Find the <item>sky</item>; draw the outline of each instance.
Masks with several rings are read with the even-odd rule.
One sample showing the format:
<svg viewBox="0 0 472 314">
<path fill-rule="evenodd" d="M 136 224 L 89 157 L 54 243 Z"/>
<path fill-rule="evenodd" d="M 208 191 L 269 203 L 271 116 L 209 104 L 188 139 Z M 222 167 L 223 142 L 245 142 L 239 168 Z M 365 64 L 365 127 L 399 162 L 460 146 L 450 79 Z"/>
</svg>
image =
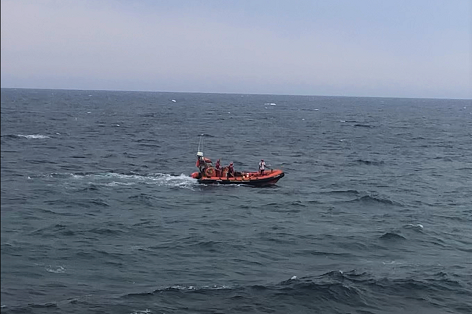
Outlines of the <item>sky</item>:
<svg viewBox="0 0 472 314">
<path fill-rule="evenodd" d="M 247 0 L 132 0 L 1 0 L 1 88 L 24 88 L 222 93 L 385 97 L 430 98 L 459 98 L 472 99 L 472 0 Z"/>
</svg>

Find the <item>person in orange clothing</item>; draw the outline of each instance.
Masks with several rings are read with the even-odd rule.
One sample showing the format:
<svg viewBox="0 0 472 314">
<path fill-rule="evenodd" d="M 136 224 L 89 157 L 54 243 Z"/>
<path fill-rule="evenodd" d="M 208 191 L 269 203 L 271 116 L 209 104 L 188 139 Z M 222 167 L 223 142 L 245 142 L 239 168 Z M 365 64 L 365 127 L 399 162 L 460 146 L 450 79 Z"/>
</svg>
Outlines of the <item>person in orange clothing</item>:
<svg viewBox="0 0 472 314">
<path fill-rule="evenodd" d="M 199 170 L 201 173 L 204 168 L 204 164 L 205 164 L 203 160 L 203 153 L 201 152 L 197 152 L 197 156 L 196 167 L 200 169 Z"/>
<path fill-rule="evenodd" d="M 211 166 L 212 166 L 212 161 L 208 158 L 204 157 L 202 152 L 198 152 L 197 155 L 196 167 L 199 168 L 199 169 L 201 173 L 204 172 L 205 169 Z"/>
</svg>

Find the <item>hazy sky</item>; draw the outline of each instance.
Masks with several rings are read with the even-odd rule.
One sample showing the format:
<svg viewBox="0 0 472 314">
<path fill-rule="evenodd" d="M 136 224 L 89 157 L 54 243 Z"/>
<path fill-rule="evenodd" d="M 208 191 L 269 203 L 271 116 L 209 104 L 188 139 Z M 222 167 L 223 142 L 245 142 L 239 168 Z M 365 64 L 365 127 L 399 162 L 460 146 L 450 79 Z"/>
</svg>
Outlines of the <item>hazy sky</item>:
<svg viewBox="0 0 472 314">
<path fill-rule="evenodd" d="M 250 0 L 166 0 L 1 0 L 1 87 L 115 90 L 322 95 L 450 98 L 472 98 L 472 0 Z"/>
</svg>

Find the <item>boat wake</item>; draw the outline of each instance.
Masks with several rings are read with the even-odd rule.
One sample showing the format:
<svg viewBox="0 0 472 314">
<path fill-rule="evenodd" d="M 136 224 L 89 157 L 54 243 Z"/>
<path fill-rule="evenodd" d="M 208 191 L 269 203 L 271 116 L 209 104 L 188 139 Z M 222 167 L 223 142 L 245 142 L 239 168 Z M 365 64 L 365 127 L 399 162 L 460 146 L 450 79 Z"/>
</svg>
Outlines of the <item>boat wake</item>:
<svg viewBox="0 0 472 314">
<path fill-rule="evenodd" d="M 28 134 L 30 135 L 20 134 L 15 135 L 11 134 L 6 134 L 1 136 L 3 137 L 1 138 L 18 139 L 24 138 L 29 139 L 47 139 L 51 138 L 50 136 L 39 134 Z"/>
<path fill-rule="evenodd" d="M 29 176 L 28 179 L 33 180 L 41 178 L 46 178 L 55 180 L 59 179 L 66 180 L 69 185 L 76 185 L 73 183 L 86 183 L 95 186 L 105 186 L 109 187 L 143 185 L 152 185 L 174 187 L 192 189 L 197 185 L 197 180 L 194 179 L 184 174 L 176 175 L 161 173 L 138 174 L 134 173 L 125 174 L 121 173 L 108 172 L 106 173 L 52 173 L 47 175 L 35 176 Z"/>
</svg>

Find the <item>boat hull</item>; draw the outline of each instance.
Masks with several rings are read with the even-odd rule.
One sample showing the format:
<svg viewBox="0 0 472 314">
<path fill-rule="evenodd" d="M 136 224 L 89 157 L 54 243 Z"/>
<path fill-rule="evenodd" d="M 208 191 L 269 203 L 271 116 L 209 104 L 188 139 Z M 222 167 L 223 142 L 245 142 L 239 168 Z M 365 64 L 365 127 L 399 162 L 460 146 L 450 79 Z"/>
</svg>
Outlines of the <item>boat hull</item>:
<svg viewBox="0 0 472 314">
<path fill-rule="evenodd" d="M 197 179 L 199 183 L 204 184 L 241 184 L 255 186 L 268 186 L 275 185 L 284 175 L 284 171 L 277 169 L 267 171 L 263 174 L 256 172 L 246 172 L 240 173 L 232 177 L 227 178 L 226 176 L 203 176 L 196 172 L 191 175 L 192 177 Z"/>
</svg>

